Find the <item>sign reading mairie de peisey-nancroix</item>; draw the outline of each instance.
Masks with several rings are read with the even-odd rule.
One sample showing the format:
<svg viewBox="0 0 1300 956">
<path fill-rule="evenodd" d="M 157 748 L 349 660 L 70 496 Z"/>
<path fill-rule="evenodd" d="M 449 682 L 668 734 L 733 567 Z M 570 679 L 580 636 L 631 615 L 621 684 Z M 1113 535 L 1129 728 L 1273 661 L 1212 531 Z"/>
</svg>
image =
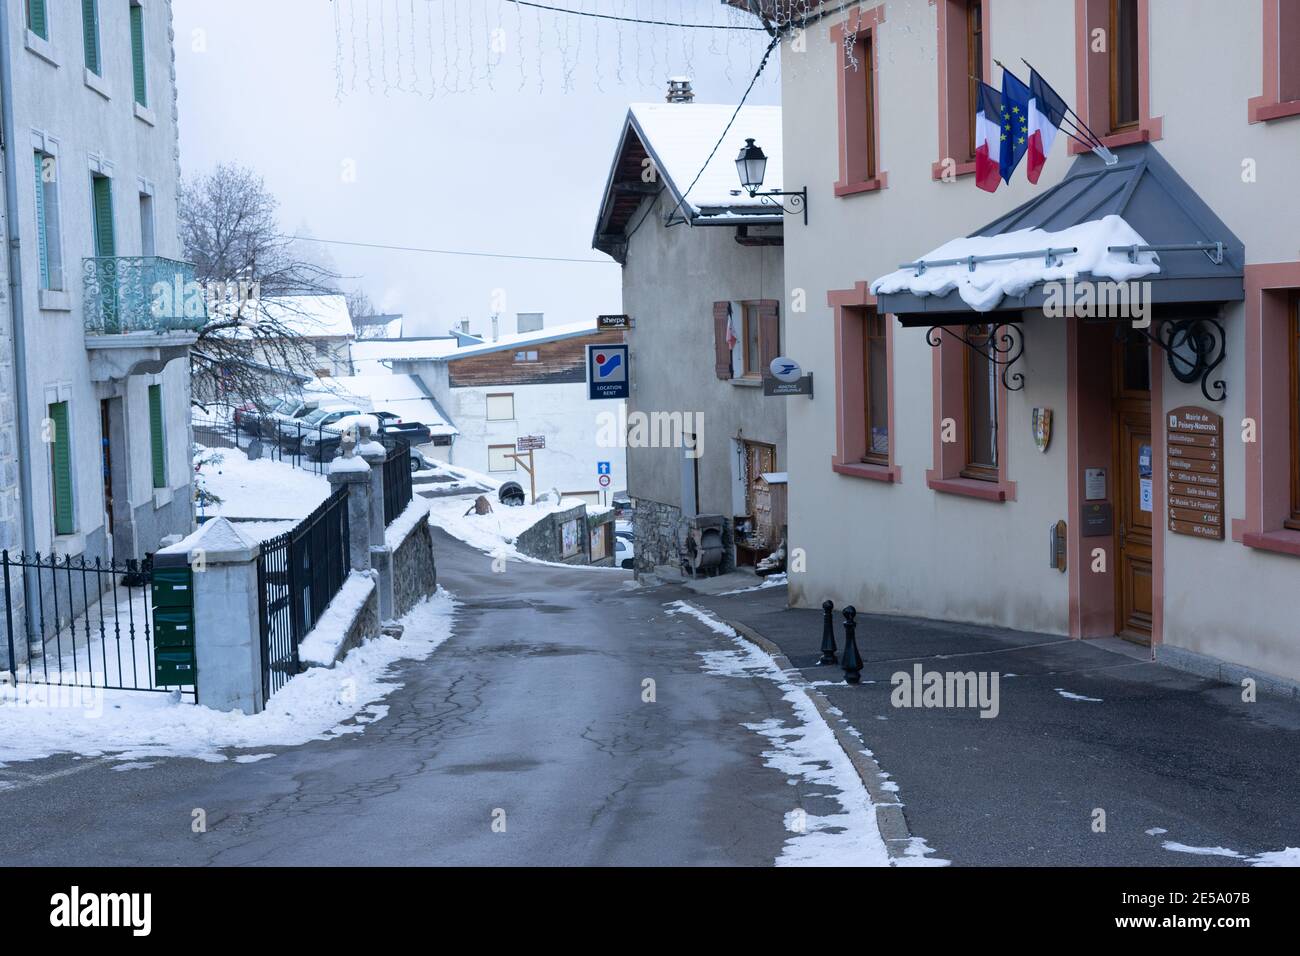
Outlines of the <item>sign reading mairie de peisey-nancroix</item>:
<svg viewBox="0 0 1300 956">
<path fill-rule="evenodd" d="M 1168 483 L 1167 488 L 1168 528 L 1176 533 L 1215 540 L 1224 540 L 1223 475 L 1223 426 L 1221 417 L 1206 409 L 1190 406 L 1183 406 L 1166 412 Z"/>
</svg>

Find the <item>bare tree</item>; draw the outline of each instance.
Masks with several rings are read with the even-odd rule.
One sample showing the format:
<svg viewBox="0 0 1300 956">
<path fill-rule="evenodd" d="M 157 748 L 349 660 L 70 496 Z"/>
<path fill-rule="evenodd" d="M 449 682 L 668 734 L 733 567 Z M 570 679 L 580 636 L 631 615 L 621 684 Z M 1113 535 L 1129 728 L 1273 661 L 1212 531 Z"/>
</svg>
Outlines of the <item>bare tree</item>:
<svg viewBox="0 0 1300 956">
<path fill-rule="evenodd" d="M 303 251 L 293 238 L 283 235 L 277 217 L 278 203 L 255 171 L 236 164 L 219 164 L 212 172 L 184 181 L 181 187 L 178 217 L 185 258 L 191 262 L 208 301 L 208 317 L 190 354 L 193 392 L 197 404 L 265 406 L 269 397 L 295 387 L 313 367 L 314 344 L 303 337 L 292 313 L 297 310 L 282 297 L 338 293 L 338 274 L 319 256 Z M 263 301 L 279 299 L 276 310 L 267 308 Z"/>
<path fill-rule="evenodd" d="M 375 306 L 367 293 L 363 289 L 357 288 L 347 293 L 347 302 L 350 316 L 352 317 L 356 340 L 368 340 L 387 338 L 387 322 L 374 321 L 377 317 Z"/>
</svg>

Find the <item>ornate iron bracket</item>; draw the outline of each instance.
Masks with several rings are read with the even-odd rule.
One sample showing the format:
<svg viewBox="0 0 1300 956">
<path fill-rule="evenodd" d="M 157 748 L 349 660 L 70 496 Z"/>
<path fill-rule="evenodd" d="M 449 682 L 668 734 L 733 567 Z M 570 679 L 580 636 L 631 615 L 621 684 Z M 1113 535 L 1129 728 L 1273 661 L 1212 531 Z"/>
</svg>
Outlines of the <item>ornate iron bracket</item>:
<svg viewBox="0 0 1300 956">
<path fill-rule="evenodd" d="M 1165 351 L 1170 370 L 1180 382 L 1191 384 L 1199 380 L 1202 393 L 1208 401 L 1220 402 L 1226 399 L 1226 382 L 1221 379 L 1210 380 L 1210 375 L 1223 363 L 1226 352 L 1226 334 L 1223 326 L 1217 319 L 1206 317 L 1157 320 L 1156 335 L 1147 329 L 1122 325 L 1117 327 L 1115 336 L 1120 337 L 1130 328 L 1146 337 L 1151 343 Z"/>
<path fill-rule="evenodd" d="M 750 193 L 751 198 L 757 198 L 765 204 L 779 208 L 786 214 L 796 215 L 802 212 L 804 224 L 808 225 L 807 196 L 807 189 L 796 191 L 785 191 L 773 190 Z M 789 207 L 782 201 L 781 197 L 789 197 Z"/>
<path fill-rule="evenodd" d="M 942 344 L 943 333 L 955 339 L 1001 368 L 1001 378 L 1004 386 L 1011 391 L 1023 390 L 1024 384 L 1024 374 L 1018 371 L 1012 373 L 1010 367 L 1024 355 L 1024 334 L 1022 329 L 1011 323 L 990 323 L 988 337 L 977 344 L 964 335 L 953 331 L 945 326 L 932 326 L 926 333 L 926 343 L 935 349 Z"/>
</svg>

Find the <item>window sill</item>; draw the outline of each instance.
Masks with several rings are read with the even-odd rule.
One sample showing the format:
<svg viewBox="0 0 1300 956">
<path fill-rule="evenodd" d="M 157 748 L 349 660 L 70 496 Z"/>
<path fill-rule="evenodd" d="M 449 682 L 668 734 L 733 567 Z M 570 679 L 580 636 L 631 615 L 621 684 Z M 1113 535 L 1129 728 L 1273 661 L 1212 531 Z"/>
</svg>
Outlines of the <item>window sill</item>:
<svg viewBox="0 0 1300 956">
<path fill-rule="evenodd" d="M 730 380 L 730 384 L 734 386 L 749 388 L 762 387 L 762 381 L 760 378 L 740 377 L 735 377 Z"/>
<path fill-rule="evenodd" d="M 134 113 L 135 117 L 150 126 L 156 126 L 156 118 L 154 112 L 150 109 L 137 103 L 133 104 Z"/>
<path fill-rule="evenodd" d="M 1294 100 L 1257 106 L 1252 112 L 1253 116 L 1249 122 L 1271 121 L 1285 118 L 1300 115 L 1300 100 Z"/>
<path fill-rule="evenodd" d="M 1000 503 L 1014 499 L 1014 483 L 1005 481 L 995 482 L 964 478 L 939 478 L 927 474 L 927 486 L 934 491 Z"/>
<path fill-rule="evenodd" d="M 1157 141 L 1163 139 L 1163 117 L 1148 117 L 1141 120 L 1138 126 L 1117 133 L 1101 136 L 1102 145 L 1109 149 L 1113 149 L 1126 146 Z M 1068 145 L 1070 155 L 1077 155 L 1092 151 L 1071 138 Z"/>
<path fill-rule="evenodd" d="M 881 172 L 874 177 L 865 181 L 845 182 L 836 182 L 834 186 L 834 194 L 838 197 L 842 197 L 880 190 L 887 187 L 887 172 Z"/>
<path fill-rule="evenodd" d="M 111 101 L 111 92 L 104 78 L 95 73 L 88 68 L 84 68 L 83 78 L 85 86 L 93 91 L 105 99 Z"/>
<path fill-rule="evenodd" d="M 168 506 L 172 503 L 174 495 L 171 487 L 153 488 L 153 502 L 155 510 Z"/>
<path fill-rule="evenodd" d="M 55 49 L 50 42 L 28 29 L 25 34 L 25 48 L 34 55 L 55 67 L 60 65 Z"/>
<path fill-rule="evenodd" d="M 1263 532 L 1245 532 L 1240 539 L 1242 544 L 1254 549 L 1300 557 L 1300 531 L 1282 530 Z"/>
<path fill-rule="evenodd" d="M 66 291 L 39 289 L 38 294 L 38 308 L 43 311 L 72 312 L 71 295 Z"/>
<path fill-rule="evenodd" d="M 861 462 L 844 462 L 833 456 L 832 461 L 832 469 L 835 473 L 858 478 L 893 484 L 901 481 L 901 468 L 897 466 L 890 466 Z"/>
<path fill-rule="evenodd" d="M 952 169 L 953 175 L 957 178 L 972 175 L 976 172 L 976 161 L 957 163 Z M 936 181 L 944 181 L 944 177 L 947 170 L 946 161 L 941 160 L 932 163 L 931 171 L 932 179 Z"/>
<path fill-rule="evenodd" d="M 65 534 L 55 534 L 52 539 L 51 554 L 56 557 L 75 556 L 85 552 L 85 536 L 81 533 L 74 532 Z"/>
</svg>

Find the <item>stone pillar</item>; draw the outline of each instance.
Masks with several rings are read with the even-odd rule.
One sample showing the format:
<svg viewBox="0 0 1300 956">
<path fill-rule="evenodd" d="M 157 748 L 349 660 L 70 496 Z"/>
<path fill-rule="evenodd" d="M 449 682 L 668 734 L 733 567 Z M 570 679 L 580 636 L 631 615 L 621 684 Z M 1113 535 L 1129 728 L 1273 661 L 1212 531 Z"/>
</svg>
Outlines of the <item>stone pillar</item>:
<svg viewBox="0 0 1300 956">
<path fill-rule="evenodd" d="M 387 449 L 372 438 L 370 426 L 362 424 L 358 429 L 359 433 L 357 452 L 371 466 L 370 533 L 370 565 L 378 574 L 377 584 L 380 618 L 381 622 L 389 622 L 394 618 L 395 606 L 392 550 L 386 544 L 385 506 L 383 480 L 383 465 L 387 455 Z"/>
<path fill-rule="evenodd" d="M 206 523 L 198 533 L 162 552 L 187 551 L 193 579 L 193 604 L 198 703 L 219 710 L 256 714 L 264 708 L 257 560 L 261 545 L 244 537 L 234 524 L 221 517 Z"/>
<path fill-rule="evenodd" d="M 345 485 L 348 489 L 349 565 L 352 571 L 369 572 L 371 568 L 370 557 L 372 496 L 371 467 L 364 459 L 356 455 L 354 444 L 343 442 L 343 453 L 330 464 L 328 479 L 332 492 Z"/>
</svg>

